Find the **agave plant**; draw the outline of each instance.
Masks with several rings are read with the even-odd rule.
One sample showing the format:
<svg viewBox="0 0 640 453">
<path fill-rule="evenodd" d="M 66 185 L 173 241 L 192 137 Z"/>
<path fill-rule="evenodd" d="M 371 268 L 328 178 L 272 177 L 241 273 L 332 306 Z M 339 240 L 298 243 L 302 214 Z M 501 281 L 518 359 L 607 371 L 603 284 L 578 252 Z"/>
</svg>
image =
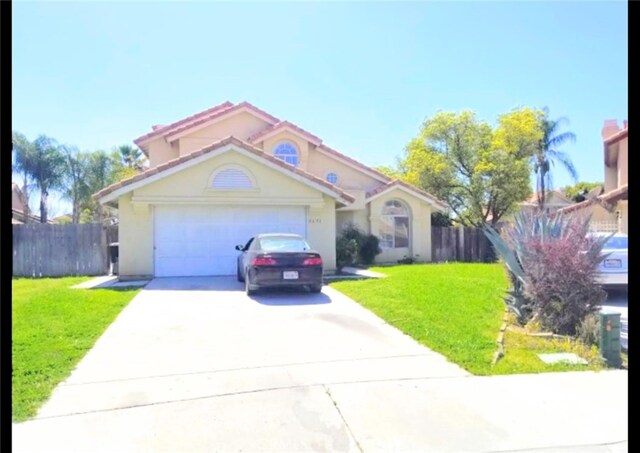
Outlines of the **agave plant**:
<svg viewBox="0 0 640 453">
<path fill-rule="evenodd" d="M 496 229 L 487 224 L 484 229 L 485 234 L 504 263 L 509 273 L 512 289 L 507 290 L 507 296 L 503 298 L 508 308 L 515 313 L 520 323 L 525 323 L 529 314 L 531 311 L 531 307 L 524 294 L 525 274 L 519 257 L 517 248 L 512 248 Z"/>
<path fill-rule="evenodd" d="M 570 321 L 563 320 L 561 329 L 572 331 L 577 318 L 589 311 L 593 311 L 595 304 L 600 303 L 603 294 L 591 277 L 595 271 L 599 262 L 606 258 L 602 253 L 603 245 L 610 237 L 602 237 L 586 240 L 589 229 L 590 218 L 559 214 L 549 215 L 543 212 L 520 212 L 515 217 L 513 225 L 507 227 L 500 233 L 489 225 L 484 228 L 485 234 L 504 263 L 510 275 L 512 287 L 504 298 L 507 307 L 516 314 L 520 323 L 524 324 L 534 316 L 541 315 L 544 319 L 559 318 L 558 313 L 569 307 L 578 315 L 566 315 L 572 317 Z M 571 255 L 580 254 L 580 263 L 566 264 L 575 268 L 565 270 L 575 276 L 580 275 L 575 294 L 582 293 L 590 294 L 583 303 L 575 300 L 577 296 L 572 294 L 573 289 L 563 286 L 562 277 L 564 270 L 561 256 L 567 256 L 567 246 L 576 247 L 570 250 Z M 558 301 L 562 306 L 553 312 L 549 304 L 550 300 Z M 545 268 L 549 263 L 559 264 L 560 271 Z M 549 324 L 558 324 L 553 319 Z M 590 285 L 595 286 L 591 292 Z"/>
</svg>

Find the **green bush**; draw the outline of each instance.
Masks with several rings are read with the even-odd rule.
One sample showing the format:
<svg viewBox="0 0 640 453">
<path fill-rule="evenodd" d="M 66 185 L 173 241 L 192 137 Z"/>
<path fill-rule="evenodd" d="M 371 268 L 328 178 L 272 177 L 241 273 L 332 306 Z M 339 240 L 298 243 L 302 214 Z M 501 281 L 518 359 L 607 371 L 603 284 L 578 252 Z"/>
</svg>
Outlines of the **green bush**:
<svg viewBox="0 0 640 453">
<path fill-rule="evenodd" d="M 376 257 L 381 251 L 379 244 L 379 238 L 374 235 L 370 234 L 363 237 L 362 241 L 359 245 L 359 256 L 362 263 L 368 265 L 373 263 Z"/>
<path fill-rule="evenodd" d="M 585 344 L 590 346 L 594 345 L 598 345 L 600 337 L 600 323 L 599 316 L 597 313 L 593 313 L 586 316 L 582 321 L 577 328 L 577 338 Z"/>
<path fill-rule="evenodd" d="M 381 251 L 379 244 L 379 239 L 374 235 L 365 233 L 354 224 L 348 223 L 342 230 L 336 241 L 336 252 L 337 266 L 340 270 L 343 266 L 362 264 L 368 265 L 373 263 L 376 257 Z"/>
<path fill-rule="evenodd" d="M 358 255 L 358 244 L 355 239 L 351 239 L 344 236 L 339 236 L 336 242 L 336 262 L 338 269 L 342 269 L 345 266 L 353 265 L 357 263 Z"/>
</svg>

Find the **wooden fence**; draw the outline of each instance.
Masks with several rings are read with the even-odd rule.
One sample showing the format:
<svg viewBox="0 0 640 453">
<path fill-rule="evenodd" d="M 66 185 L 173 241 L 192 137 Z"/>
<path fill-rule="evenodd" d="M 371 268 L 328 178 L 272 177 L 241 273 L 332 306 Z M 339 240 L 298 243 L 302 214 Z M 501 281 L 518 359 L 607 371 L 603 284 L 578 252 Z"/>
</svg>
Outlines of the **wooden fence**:
<svg viewBox="0 0 640 453">
<path fill-rule="evenodd" d="M 53 277 L 77 275 L 106 275 L 109 270 L 109 256 L 107 248 L 108 242 L 117 242 L 117 226 L 104 227 L 99 223 L 77 224 L 13 224 L 13 276 L 20 277 Z"/>
<path fill-rule="evenodd" d="M 485 262 L 489 260 L 490 250 L 490 245 L 489 241 L 484 234 L 481 229 L 470 227 L 431 227 L 432 251 L 432 262 L 454 261 L 469 262 Z"/>
</svg>

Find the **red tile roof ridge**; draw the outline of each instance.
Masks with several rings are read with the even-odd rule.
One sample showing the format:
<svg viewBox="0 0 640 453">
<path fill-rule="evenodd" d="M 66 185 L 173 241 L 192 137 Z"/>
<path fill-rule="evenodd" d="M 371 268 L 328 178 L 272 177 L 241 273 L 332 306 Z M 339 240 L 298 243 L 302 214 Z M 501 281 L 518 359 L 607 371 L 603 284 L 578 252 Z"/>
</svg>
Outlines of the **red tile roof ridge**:
<svg viewBox="0 0 640 453">
<path fill-rule="evenodd" d="M 270 127 L 258 132 L 250 137 L 248 138 L 249 142 L 254 142 L 259 139 L 277 130 L 285 127 L 289 127 L 297 132 L 301 135 L 307 138 L 312 142 L 316 142 L 317 144 L 322 143 L 322 140 L 317 136 L 294 124 L 286 120 L 280 121 Z"/>
<path fill-rule="evenodd" d="M 110 185 L 92 195 L 92 199 L 99 199 L 118 189 L 126 186 L 179 165 L 200 156 L 216 150 L 221 147 L 232 143 L 269 161 L 277 165 L 327 188 L 338 194 L 344 199 L 351 202 L 355 202 L 355 197 L 323 179 L 309 173 L 301 169 L 295 167 L 279 159 L 248 143 L 233 136 L 228 136 L 193 152 L 173 159 L 143 172 Z"/>
<path fill-rule="evenodd" d="M 367 193 L 367 199 L 386 190 L 394 186 L 399 185 L 423 195 L 424 196 L 433 200 L 435 203 L 440 205 L 445 208 L 448 205 L 433 195 L 425 191 L 403 181 L 399 179 L 395 179 Z"/>
<path fill-rule="evenodd" d="M 163 135 L 167 133 L 172 129 L 182 126 L 189 122 L 197 120 L 205 116 L 211 115 L 220 111 L 228 109 L 235 105 L 229 101 L 226 101 L 222 103 L 205 110 L 172 123 L 171 124 L 158 127 L 150 132 L 139 137 L 134 140 L 134 143 L 139 146 L 143 142 L 153 137 Z"/>
<path fill-rule="evenodd" d="M 386 181 L 391 181 L 392 178 L 373 168 L 361 163 L 358 161 L 350 157 L 343 154 L 338 151 L 323 144 L 321 144 L 316 147 L 318 148 L 345 160 L 365 170 L 373 173 L 380 177 Z"/>
</svg>

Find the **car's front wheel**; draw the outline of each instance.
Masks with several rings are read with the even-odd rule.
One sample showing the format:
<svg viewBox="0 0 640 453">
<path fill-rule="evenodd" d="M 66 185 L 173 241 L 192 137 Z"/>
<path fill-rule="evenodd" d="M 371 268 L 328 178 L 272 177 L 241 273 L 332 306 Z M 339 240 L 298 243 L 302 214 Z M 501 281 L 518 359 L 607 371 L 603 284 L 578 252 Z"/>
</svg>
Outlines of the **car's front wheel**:
<svg viewBox="0 0 640 453">
<path fill-rule="evenodd" d="M 237 267 L 237 281 L 240 282 L 244 282 L 245 280 L 242 275 L 241 272 L 239 264 Z"/>
<path fill-rule="evenodd" d="M 257 286 L 251 284 L 250 276 L 248 270 L 247 272 L 246 270 L 244 279 L 245 283 L 245 291 L 248 296 L 250 296 L 256 294 L 258 290 Z"/>
</svg>

